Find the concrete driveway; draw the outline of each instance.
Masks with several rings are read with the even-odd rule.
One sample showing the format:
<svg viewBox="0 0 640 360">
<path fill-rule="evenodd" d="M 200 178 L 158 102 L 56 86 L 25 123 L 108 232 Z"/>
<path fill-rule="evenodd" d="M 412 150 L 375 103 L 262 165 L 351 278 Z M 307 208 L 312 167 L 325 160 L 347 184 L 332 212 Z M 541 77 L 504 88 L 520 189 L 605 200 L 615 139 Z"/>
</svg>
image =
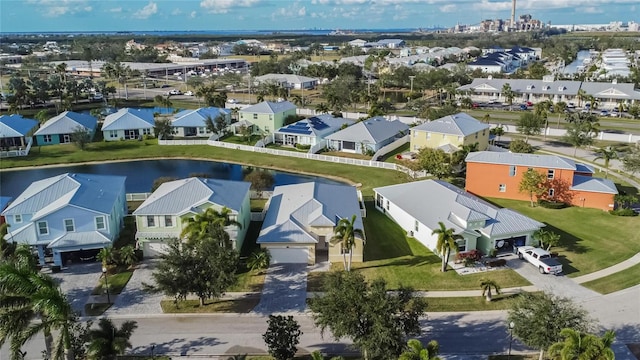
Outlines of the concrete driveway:
<svg viewBox="0 0 640 360">
<path fill-rule="evenodd" d="M 102 275 L 100 262 L 90 262 L 92 263 L 74 264 L 64 268 L 62 272 L 49 274 L 59 282 L 61 290 L 65 293 L 74 311 L 81 315 L 84 315 L 84 306 L 89 298 L 93 289 L 98 285 L 99 280 Z"/>
<path fill-rule="evenodd" d="M 277 313 L 301 313 L 305 311 L 307 294 L 306 292 L 307 274 L 307 264 L 275 264 L 270 266 L 267 272 L 260 301 L 258 305 L 253 309 L 253 313 L 265 316 Z"/>
<path fill-rule="evenodd" d="M 138 265 L 131 278 L 121 293 L 116 298 L 113 305 L 105 312 L 105 316 L 135 314 L 144 315 L 157 314 L 161 314 L 162 310 L 160 305 L 163 295 L 146 292 L 142 283 L 153 284 L 152 274 L 155 262 L 154 260 L 146 260 Z"/>
</svg>

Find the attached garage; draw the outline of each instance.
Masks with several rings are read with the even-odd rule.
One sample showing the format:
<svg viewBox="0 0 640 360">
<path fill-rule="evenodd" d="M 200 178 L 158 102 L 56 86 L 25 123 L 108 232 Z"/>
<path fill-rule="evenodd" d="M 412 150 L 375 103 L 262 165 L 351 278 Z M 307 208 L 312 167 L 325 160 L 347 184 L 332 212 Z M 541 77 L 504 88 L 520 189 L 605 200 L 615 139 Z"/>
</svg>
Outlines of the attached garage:
<svg viewBox="0 0 640 360">
<path fill-rule="evenodd" d="M 269 245 L 268 249 L 271 255 L 271 264 L 286 263 L 302 263 L 306 264 L 309 263 L 310 255 L 310 248 L 305 246 L 274 247 L 270 246 Z"/>
<path fill-rule="evenodd" d="M 149 257 L 153 258 L 154 257 L 159 257 L 162 255 L 167 253 L 168 247 L 166 243 L 162 241 L 145 241 L 143 247 L 143 254 L 145 258 Z"/>
</svg>

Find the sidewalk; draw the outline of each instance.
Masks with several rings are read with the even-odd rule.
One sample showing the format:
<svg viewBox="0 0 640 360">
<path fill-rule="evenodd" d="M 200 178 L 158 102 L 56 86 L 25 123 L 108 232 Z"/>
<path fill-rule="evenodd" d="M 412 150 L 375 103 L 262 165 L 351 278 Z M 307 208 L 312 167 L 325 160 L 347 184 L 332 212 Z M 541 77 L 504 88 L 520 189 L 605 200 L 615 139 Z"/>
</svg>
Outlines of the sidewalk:
<svg viewBox="0 0 640 360">
<path fill-rule="evenodd" d="M 612 266 L 592 273 L 577 277 L 573 279 L 576 283 L 580 284 L 601 278 L 608 276 L 626 269 L 640 263 L 640 253 L 637 253 L 632 257 L 624 261 Z"/>
</svg>

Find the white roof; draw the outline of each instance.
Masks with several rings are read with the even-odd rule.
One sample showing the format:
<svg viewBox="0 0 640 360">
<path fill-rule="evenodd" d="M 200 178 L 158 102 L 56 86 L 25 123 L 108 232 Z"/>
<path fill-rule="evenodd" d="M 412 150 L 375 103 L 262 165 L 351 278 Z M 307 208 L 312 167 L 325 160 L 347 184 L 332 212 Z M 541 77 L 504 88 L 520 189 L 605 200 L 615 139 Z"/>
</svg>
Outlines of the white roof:
<svg viewBox="0 0 640 360">
<path fill-rule="evenodd" d="M 263 102 L 250 106 L 244 108 L 239 111 L 241 113 L 251 113 L 272 114 L 276 114 L 283 113 L 287 111 L 292 109 L 296 109 L 296 106 L 292 103 L 288 101 L 276 102 L 267 101 L 263 101 Z"/>
<path fill-rule="evenodd" d="M 35 135 L 46 135 L 69 134 L 73 133 L 79 126 L 91 131 L 96 128 L 97 119 L 90 115 L 77 113 L 69 111 L 66 111 L 50 119 L 41 126 L 40 129 L 35 132 Z"/>
<path fill-rule="evenodd" d="M 458 113 L 453 115 L 449 115 L 429 122 L 424 123 L 413 128 L 412 130 L 417 130 L 438 133 L 462 136 L 466 136 L 474 134 L 480 131 L 489 129 L 489 125 L 481 122 L 465 113 Z"/>
<path fill-rule="evenodd" d="M 402 132 L 406 132 L 410 127 L 398 120 L 389 121 L 382 117 L 375 117 L 357 123 L 326 137 L 328 139 L 333 140 L 350 141 L 358 143 L 365 141 L 369 142 L 371 144 L 376 144 L 395 136 Z"/>
<path fill-rule="evenodd" d="M 121 130 L 154 128 L 154 117 L 152 113 L 146 110 L 126 108 L 123 108 L 115 113 L 106 116 L 103 124 L 102 131 Z"/>
<path fill-rule="evenodd" d="M 466 162 L 486 163 L 493 164 L 511 165 L 524 166 L 538 168 L 564 169 L 573 170 L 577 170 L 576 162 L 570 159 L 554 155 L 529 154 L 525 153 L 498 152 L 486 151 L 470 152 L 466 158 Z"/>
</svg>

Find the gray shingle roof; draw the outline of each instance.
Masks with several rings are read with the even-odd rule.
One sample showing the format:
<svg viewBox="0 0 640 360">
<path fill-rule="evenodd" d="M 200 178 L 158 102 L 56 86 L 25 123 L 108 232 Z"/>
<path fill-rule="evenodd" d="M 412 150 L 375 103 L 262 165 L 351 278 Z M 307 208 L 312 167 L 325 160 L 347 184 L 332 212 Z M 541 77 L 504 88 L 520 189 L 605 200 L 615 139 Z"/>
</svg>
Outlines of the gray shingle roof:
<svg viewBox="0 0 640 360">
<path fill-rule="evenodd" d="M 640 100 L 640 92 L 636 91 L 633 83 L 622 83 L 600 82 L 583 82 L 581 88 L 586 92 L 596 97 L 619 99 Z"/>
<path fill-rule="evenodd" d="M 465 136 L 473 134 L 483 130 L 489 129 L 489 125 L 481 122 L 465 113 L 457 113 L 459 114 L 450 115 L 428 122 L 424 123 L 413 128 L 412 130 L 417 130 L 438 133 L 462 136 Z"/>
<path fill-rule="evenodd" d="M 480 93 L 500 93 L 504 84 L 509 84 L 515 93 L 528 93 L 540 95 L 548 94 L 551 95 L 561 95 L 563 94 L 575 96 L 580 88 L 581 81 L 558 80 L 550 82 L 534 79 L 502 79 L 474 78 L 471 84 L 465 85 L 456 89 L 459 91 L 472 91 Z"/>
<path fill-rule="evenodd" d="M 133 215 L 176 215 L 180 216 L 189 212 L 194 208 L 205 203 L 210 203 L 225 207 L 237 213 L 240 211 L 251 184 L 247 182 L 201 178 L 188 178 L 164 183 L 146 200 L 133 212 Z"/>
<path fill-rule="evenodd" d="M 512 210 L 504 208 L 499 208 L 444 181 L 438 180 L 425 180 L 377 188 L 373 190 L 397 206 L 430 229 L 435 229 L 439 227 L 438 222 L 443 222 L 447 228 L 454 228 L 456 233 L 468 232 L 464 222 L 485 220 L 485 226 L 478 231 L 486 236 L 491 238 L 534 231 L 545 225 Z"/>
<path fill-rule="evenodd" d="M 97 119 L 90 115 L 72 112 L 70 111 L 66 111 L 48 120 L 39 130 L 35 132 L 35 135 L 46 135 L 69 134 L 73 133 L 79 126 L 87 129 L 91 131 L 95 129 L 97 123 Z"/>
<path fill-rule="evenodd" d="M 605 193 L 618 194 L 618 191 L 614 183 L 610 180 L 606 179 L 587 176 L 578 175 L 574 175 L 573 179 L 573 183 L 570 189 L 573 190 L 592 192 Z"/>
<path fill-rule="evenodd" d="M 521 153 L 482 151 L 469 153 L 466 158 L 466 162 L 486 163 L 493 164 L 511 165 L 524 166 L 538 168 L 566 169 L 571 170 L 576 170 L 576 163 L 570 159 L 554 155 L 527 154 Z"/>
<path fill-rule="evenodd" d="M 326 139 L 335 140 L 350 141 L 358 143 L 365 141 L 367 141 L 371 144 L 376 144 L 382 141 L 398 135 L 399 132 L 406 132 L 409 128 L 409 126 L 399 121 L 400 120 L 389 121 L 382 117 L 374 117 L 355 124 L 326 137 Z"/>
<path fill-rule="evenodd" d="M 38 126 L 38 121 L 31 119 L 25 118 L 20 115 L 16 114 L 10 115 L 4 115 L 0 116 L 0 138 L 21 137 L 26 135 L 33 129 Z"/>
<path fill-rule="evenodd" d="M 155 123 L 153 113 L 148 111 L 139 109 L 123 108 L 113 114 L 106 116 L 103 124 L 102 131 L 138 129 L 153 128 Z"/>
<path fill-rule="evenodd" d="M 296 106 L 292 103 L 288 101 L 276 102 L 267 101 L 263 101 L 263 102 L 244 108 L 239 111 L 241 113 L 246 113 L 271 114 L 276 114 L 283 113 L 287 111 L 292 109 L 296 109 Z"/>
<path fill-rule="evenodd" d="M 296 84 L 309 83 L 307 82 L 317 81 L 317 79 L 315 78 L 292 74 L 266 74 L 261 76 L 255 77 L 254 80 L 258 82 L 263 82 L 272 80 L 281 81 L 285 81 L 289 83 Z"/>
</svg>

